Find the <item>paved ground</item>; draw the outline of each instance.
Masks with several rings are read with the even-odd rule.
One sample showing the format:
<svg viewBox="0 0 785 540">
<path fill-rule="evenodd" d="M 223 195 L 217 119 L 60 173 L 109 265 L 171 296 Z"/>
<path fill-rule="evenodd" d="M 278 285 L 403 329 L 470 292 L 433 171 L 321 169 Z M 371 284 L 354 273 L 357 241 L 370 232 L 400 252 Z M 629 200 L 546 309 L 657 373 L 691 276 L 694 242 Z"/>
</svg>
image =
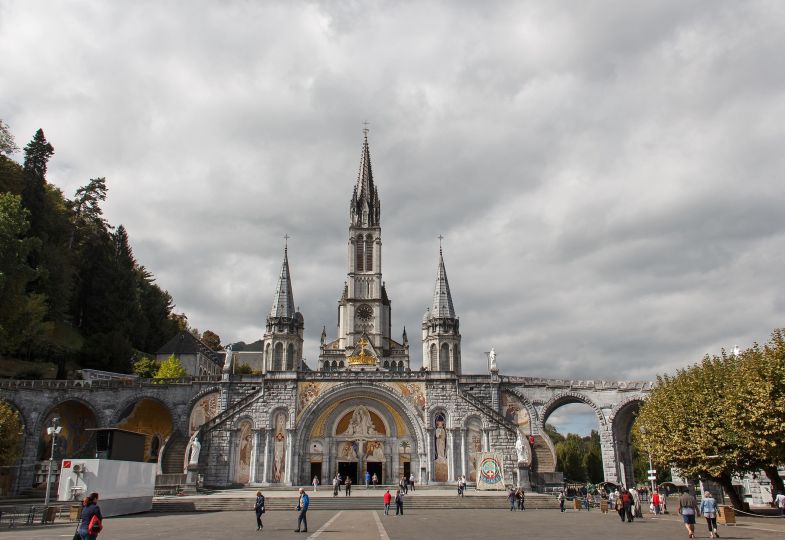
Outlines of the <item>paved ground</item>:
<svg viewBox="0 0 785 540">
<path fill-rule="evenodd" d="M 309 535 L 292 532 L 296 524 L 296 512 L 272 511 L 264 516 L 265 527 L 261 533 L 255 532 L 254 512 L 233 512 L 170 514 L 147 514 L 106 519 L 100 540 L 165 538 L 169 540 L 224 540 L 250 538 L 317 538 L 321 540 L 415 540 L 421 538 L 458 540 L 462 539 L 527 537 L 540 539 L 593 538 L 636 540 L 680 540 L 686 538 L 686 531 L 675 515 L 623 523 L 613 514 L 605 515 L 595 511 L 589 513 L 572 511 L 561 513 L 550 510 L 518 512 L 480 510 L 464 511 L 426 511 L 412 512 L 400 517 L 383 515 L 383 511 L 309 511 Z M 782 538 L 785 533 L 785 520 L 756 518 L 734 527 L 719 526 L 722 539 L 758 540 Z M 69 524 L 24 529 L 0 530 L 0 539 L 70 539 L 75 528 Z M 709 538 L 702 520 L 696 527 L 697 538 Z"/>
</svg>

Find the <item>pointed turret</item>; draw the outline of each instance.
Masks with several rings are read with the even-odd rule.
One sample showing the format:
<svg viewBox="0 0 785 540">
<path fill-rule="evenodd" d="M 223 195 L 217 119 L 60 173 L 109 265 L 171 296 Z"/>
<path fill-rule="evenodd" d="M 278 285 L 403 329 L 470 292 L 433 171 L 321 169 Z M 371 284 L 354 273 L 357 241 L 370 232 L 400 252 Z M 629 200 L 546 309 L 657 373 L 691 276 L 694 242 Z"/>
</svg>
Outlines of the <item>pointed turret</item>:
<svg viewBox="0 0 785 540">
<path fill-rule="evenodd" d="M 288 244 L 284 251 L 284 257 L 275 292 L 272 307 L 267 317 L 265 333 L 263 337 L 264 363 L 264 371 L 292 371 L 301 369 L 304 325 L 304 318 L 294 303 L 288 257 Z"/>
<path fill-rule="evenodd" d="M 439 261 L 431 311 L 431 316 L 436 317 L 455 318 L 455 312 L 448 282 L 442 251 L 440 247 Z"/>
<path fill-rule="evenodd" d="M 366 128 L 364 135 L 360 167 L 350 206 L 350 212 L 351 224 L 355 226 L 368 227 L 380 226 L 380 204 L 378 194 L 373 179 L 368 140 L 367 135 L 368 131 Z"/>
<path fill-rule="evenodd" d="M 440 245 L 436 280 L 431 308 L 424 315 L 422 325 L 423 353 L 423 369 L 434 371 L 450 371 L 460 374 L 461 364 L 459 321 L 455 312 L 446 272 L 442 249 Z"/>
<path fill-rule="evenodd" d="M 284 257 L 270 313 L 270 317 L 280 317 L 293 318 L 295 313 L 288 258 L 288 245 L 284 252 Z"/>
</svg>

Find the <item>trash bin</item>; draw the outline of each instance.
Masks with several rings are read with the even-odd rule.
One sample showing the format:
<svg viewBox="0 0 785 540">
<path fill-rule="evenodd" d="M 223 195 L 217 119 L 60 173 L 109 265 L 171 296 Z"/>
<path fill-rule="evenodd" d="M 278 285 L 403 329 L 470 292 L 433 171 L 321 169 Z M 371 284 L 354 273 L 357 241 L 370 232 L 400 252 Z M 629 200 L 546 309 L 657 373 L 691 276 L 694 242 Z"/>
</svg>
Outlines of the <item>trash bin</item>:
<svg viewBox="0 0 785 540">
<path fill-rule="evenodd" d="M 44 523 L 52 523 L 55 521 L 55 517 L 57 512 L 57 507 L 51 506 L 45 507 L 44 516 Z"/>
<path fill-rule="evenodd" d="M 600 502 L 600 511 L 603 513 L 608 513 L 608 509 L 609 503 L 607 499 L 602 499 Z"/>
<path fill-rule="evenodd" d="M 574 503 L 574 509 L 579 510 L 583 509 L 582 508 L 582 502 L 580 498 L 576 497 L 575 497 L 573 501 Z"/>
<path fill-rule="evenodd" d="M 732 525 L 736 524 L 735 516 L 735 512 L 733 507 L 726 505 L 720 505 L 718 508 L 717 521 L 719 524 Z"/>
<path fill-rule="evenodd" d="M 81 516 L 81 512 L 82 506 L 80 505 L 71 505 L 69 509 L 69 521 L 73 522 L 78 520 Z"/>
</svg>

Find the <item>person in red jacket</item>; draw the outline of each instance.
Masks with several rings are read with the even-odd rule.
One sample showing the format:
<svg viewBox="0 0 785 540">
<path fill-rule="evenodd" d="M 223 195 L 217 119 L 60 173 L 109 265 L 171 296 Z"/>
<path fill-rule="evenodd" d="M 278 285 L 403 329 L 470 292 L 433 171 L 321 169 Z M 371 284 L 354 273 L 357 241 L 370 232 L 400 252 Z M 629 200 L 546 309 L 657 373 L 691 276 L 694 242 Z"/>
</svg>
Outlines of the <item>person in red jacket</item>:
<svg viewBox="0 0 785 540">
<path fill-rule="evenodd" d="M 385 515 L 389 515 L 389 510 L 391 502 L 392 497 L 389 488 L 384 495 L 383 497 L 384 503 L 384 511 Z"/>
<path fill-rule="evenodd" d="M 659 515 L 660 513 L 660 496 L 658 492 L 654 490 L 652 497 L 652 504 L 654 511 L 655 515 Z"/>
</svg>

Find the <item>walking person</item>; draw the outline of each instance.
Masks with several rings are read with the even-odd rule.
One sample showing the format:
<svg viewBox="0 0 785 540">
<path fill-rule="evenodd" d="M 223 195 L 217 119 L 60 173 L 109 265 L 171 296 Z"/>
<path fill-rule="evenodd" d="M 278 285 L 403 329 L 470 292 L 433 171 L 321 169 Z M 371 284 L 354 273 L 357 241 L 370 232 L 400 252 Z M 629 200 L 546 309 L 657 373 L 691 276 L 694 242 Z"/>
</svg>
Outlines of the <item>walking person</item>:
<svg viewBox="0 0 785 540">
<path fill-rule="evenodd" d="M 407 482 L 405 477 L 401 477 L 398 484 L 399 486 L 399 490 L 404 493 L 406 493 L 408 488 L 407 487 Z"/>
<path fill-rule="evenodd" d="M 85 500 L 86 504 L 83 509 L 80 524 L 78 531 L 83 540 L 96 540 L 98 535 L 102 529 L 102 522 L 103 518 L 98 503 L 99 495 L 93 491 Z"/>
<path fill-rule="evenodd" d="M 660 496 L 658 491 L 654 491 L 651 498 L 653 510 L 655 515 L 659 515 L 660 513 Z"/>
<path fill-rule="evenodd" d="M 379 479 L 376 473 L 374 473 L 371 480 L 374 489 L 376 488 L 379 482 Z"/>
<path fill-rule="evenodd" d="M 689 538 L 694 538 L 695 519 L 697 511 L 697 502 L 694 496 L 688 492 L 684 492 L 679 498 L 679 512 L 682 516 L 685 527 L 687 529 Z"/>
<path fill-rule="evenodd" d="M 370 472 L 366 470 L 365 475 L 365 486 L 367 490 L 371 481 L 371 476 Z"/>
<path fill-rule="evenodd" d="M 634 517 L 639 518 L 643 517 L 642 513 L 641 496 L 639 491 L 633 487 L 630 489 L 630 493 L 632 500 L 633 509 L 633 513 Z"/>
<path fill-rule="evenodd" d="M 409 480 L 409 484 L 411 488 L 412 491 L 415 491 L 415 477 L 413 473 L 411 473 L 410 476 Z"/>
<path fill-rule="evenodd" d="M 625 514 L 624 503 L 622 497 L 622 493 L 618 492 L 617 493 L 614 499 L 614 507 L 623 523 L 625 520 Z"/>
<path fill-rule="evenodd" d="M 782 516 L 785 516 L 785 494 L 784 494 L 780 492 L 776 496 L 774 500 L 775 506 L 777 506 L 779 509 Z"/>
<path fill-rule="evenodd" d="M 307 512 L 309 505 L 309 497 L 303 488 L 299 488 L 299 494 L 298 503 L 296 509 L 299 513 L 298 514 L 297 529 L 293 532 L 307 532 Z"/>
<path fill-rule="evenodd" d="M 404 494 L 399 491 L 401 490 L 397 490 L 396 493 L 395 499 L 396 507 L 396 516 L 401 515 L 403 515 L 403 502 Z"/>
<path fill-rule="evenodd" d="M 587 505 L 587 511 L 589 511 L 593 505 L 594 501 L 594 497 L 593 496 L 591 493 L 587 493 L 587 499 L 586 497 Z"/>
<path fill-rule="evenodd" d="M 256 530 L 259 531 L 263 528 L 262 520 L 262 516 L 265 512 L 265 498 L 262 494 L 261 491 L 257 491 L 255 503 L 254 507 L 256 518 L 257 527 Z"/>
<path fill-rule="evenodd" d="M 351 491 L 352 481 L 350 476 L 346 476 L 345 487 L 345 496 L 351 496 Z"/>
<path fill-rule="evenodd" d="M 341 485 L 342 485 L 344 480 L 340 473 L 337 473 L 338 484 L 338 488 L 339 494 L 341 491 Z"/>
<path fill-rule="evenodd" d="M 340 489 L 340 485 L 338 475 L 336 475 L 333 479 L 333 483 L 334 497 L 336 497 L 337 496 Z"/>
<path fill-rule="evenodd" d="M 717 527 L 717 521 L 716 517 L 717 513 L 717 503 L 710 491 L 706 491 L 700 503 L 700 513 L 705 517 L 710 535 L 710 538 L 719 538 Z"/>
<path fill-rule="evenodd" d="M 385 493 L 383 498 L 384 502 L 384 513 L 385 515 L 389 515 L 389 510 L 391 502 L 392 497 L 388 488 Z"/>
<path fill-rule="evenodd" d="M 319 479 L 316 475 L 313 477 L 312 484 L 314 489 L 314 493 L 318 492 L 317 491 L 317 487 L 320 483 Z"/>
<path fill-rule="evenodd" d="M 559 492 L 558 497 L 560 512 L 565 512 L 565 499 L 564 492 L 563 491 Z"/>
<path fill-rule="evenodd" d="M 515 491 L 512 487 L 509 489 L 508 496 L 508 501 L 510 505 L 510 511 L 514 511 L 515 510 L 516 500 L 516 495 Z"/>
<path fill-rule="evenodd" d="M 519 510 L 523 511 L 527 510 L 525 508 L 525 491 L 522 487 L 519 490 L 520 495 L 519 502 Z"/>
<path fill-rule="evenodd" d="M 634 520 L 634 515 L 633 498 L 630 492 L 625 488 L 622 492 L 621 496 L 624 508 L 626 518 L 628 523 L 632 523 Z"/>
</svg>

